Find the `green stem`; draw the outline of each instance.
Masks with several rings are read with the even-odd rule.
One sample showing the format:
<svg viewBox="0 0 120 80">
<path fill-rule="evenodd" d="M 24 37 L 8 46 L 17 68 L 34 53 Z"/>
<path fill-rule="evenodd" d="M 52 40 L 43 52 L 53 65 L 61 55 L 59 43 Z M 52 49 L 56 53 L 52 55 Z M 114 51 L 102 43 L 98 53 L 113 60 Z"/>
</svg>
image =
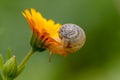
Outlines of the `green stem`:
<svg viewBox="0 0 120 80">
<path fill-rule="evenodd" d="M 32 49 L 25 57 L 18 67 L 19 68 L 20 68 L 26 64 L 26 63 L 35 51 Z"/>
</svg>

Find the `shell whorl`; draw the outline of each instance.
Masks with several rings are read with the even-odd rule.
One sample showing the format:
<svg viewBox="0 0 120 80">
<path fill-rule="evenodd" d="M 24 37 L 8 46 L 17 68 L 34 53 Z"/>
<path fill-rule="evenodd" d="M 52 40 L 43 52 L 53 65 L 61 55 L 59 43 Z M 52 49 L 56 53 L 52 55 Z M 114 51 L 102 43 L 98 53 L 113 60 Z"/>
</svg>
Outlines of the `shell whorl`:
<svg viewBox="0 0 120 80">
<path fill-rule="evenodd" d="M 85 34 L 82 28 L 75 24 L 68 23 L 70 24 L 66 24 L 62 25 L 59 31 L 59 35 L 61 39 L 63 46 L 63 47 L 65 50 L 65 51 L 69 53 L 74 52 L 78 50 L 84 45 L 86 38 Z"/>
</svg>

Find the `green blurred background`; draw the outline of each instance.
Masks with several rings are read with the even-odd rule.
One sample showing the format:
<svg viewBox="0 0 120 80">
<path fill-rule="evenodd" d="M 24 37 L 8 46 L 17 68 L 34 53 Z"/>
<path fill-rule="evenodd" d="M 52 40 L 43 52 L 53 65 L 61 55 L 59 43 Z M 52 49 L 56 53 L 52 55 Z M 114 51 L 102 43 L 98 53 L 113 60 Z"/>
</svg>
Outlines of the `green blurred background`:
<svg viewBox="0 0 120 80">
<path fill-rule="evenodd" d="M 31 48 L 29 44 L 29 40 L 31 35 L 31 31 L 27 22 L 21 14 L 23 10 L 27 8 L 27 9 L 34 8 L 42 13 L 44 17 L 48 19 L 52 19 L 62 24 L 67 23 L 74 23 L 81 26 L 85 31 L 86 33 L 87 39 L 86 43 L 82 49 L 73 54 L 68 55 L 65 59 L 64 57 L 58 55 L 54 55 L 52 59 L 52 63 L 48 65 L 49 51 L 47 51 L 40 53 L 36 53 L 30 58 L 24 71 L 20 76 L 15 79 L 18 80 L 120 80 L 120 0 L 0 0 L 0 53 L 2 53 L 5 57 L 5 53 L 6 55 L 8 47 L 12 49 L 13 54 L 17 56 L 18 63 L 21 61 L 26 54 Z"/>
</svg>

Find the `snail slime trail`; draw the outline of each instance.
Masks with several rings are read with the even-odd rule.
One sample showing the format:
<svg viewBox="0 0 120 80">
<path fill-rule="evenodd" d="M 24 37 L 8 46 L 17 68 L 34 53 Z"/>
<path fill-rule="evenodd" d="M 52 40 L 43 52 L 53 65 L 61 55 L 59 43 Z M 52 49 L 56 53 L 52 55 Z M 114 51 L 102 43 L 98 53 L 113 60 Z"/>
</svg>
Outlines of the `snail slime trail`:
<svg viewBox="0 0 120 80">
<path fill-rule="evenodd" d="M 62 41 L 63 47 L 64 48 L 66 52 L 71 53 L 72 53 L 80 49 L 84 44 L 86 40 L 86 36 L 84 30 L 80 27 L 78 25 L 69 23 L 70 24 L 66 24 L 62 25 L 59 31 L 59 36 Z"/>
</svg>

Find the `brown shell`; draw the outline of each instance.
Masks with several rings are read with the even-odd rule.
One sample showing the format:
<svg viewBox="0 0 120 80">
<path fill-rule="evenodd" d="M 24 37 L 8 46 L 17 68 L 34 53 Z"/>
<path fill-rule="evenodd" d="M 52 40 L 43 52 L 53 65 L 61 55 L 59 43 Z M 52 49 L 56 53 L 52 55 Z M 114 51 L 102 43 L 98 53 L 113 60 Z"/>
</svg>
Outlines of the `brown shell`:
<svg viewBox="0 0 120 80">
<path fill-rule="evenodd" d="M 75 24 L 68 23 L 70 24 L 66 24 L 62 25 L 62 26 L 59 31 L 59 35 L 62 41 L 63 46 L 66 52 L 71 53 L 76 51 L 80 49 L 84 44 L 86 40 L 86 37 L 85 33 L 82 28 Z"/>
</svg>

